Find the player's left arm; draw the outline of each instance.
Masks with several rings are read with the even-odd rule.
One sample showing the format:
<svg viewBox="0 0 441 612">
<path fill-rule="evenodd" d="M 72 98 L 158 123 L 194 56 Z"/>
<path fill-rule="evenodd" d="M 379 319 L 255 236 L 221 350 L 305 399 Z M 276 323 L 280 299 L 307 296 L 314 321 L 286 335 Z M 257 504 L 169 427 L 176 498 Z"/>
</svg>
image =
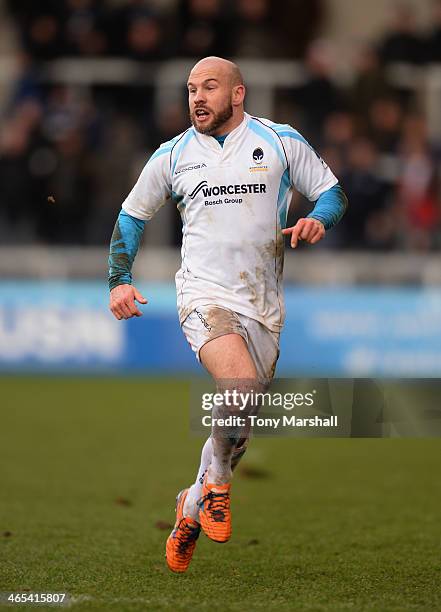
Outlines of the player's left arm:
<svg viewBox="0 0 441 612">
<path fill-rule="evenodd" d="M 291 184 L 314 204 L 313 210 L 304 218 L 299 219 L 294 226 L 282 230 L 284 234 L 291 234 L 291 246 L 295 249 L 299 240 L 303 240 L 311 244 L 315 244 L 323 238 L 326 232 L 338 223 L 346 211 L 348 204 L 347 198 L 337 179 L 327 165 L 310 145 L 291 127 L 290 136 L 285 136 L 283 140 L 288 159 Z"/>
<path fill-rule="evenodd" d="M 303 240 L 310 244 L 314 244 L 318 242 L 325 236 L 326 232 L 337 224 L 343 216 L 348 206 L 348 200 L 343 190 L 338 183 L 321 194 L 316 202 L 312 211 L 304 218 L 299 219 L 293 227 L 281 230 L 283 234 L 291 234 L 291 247 L 296 248 L 299 240 Z"/>
</svg>

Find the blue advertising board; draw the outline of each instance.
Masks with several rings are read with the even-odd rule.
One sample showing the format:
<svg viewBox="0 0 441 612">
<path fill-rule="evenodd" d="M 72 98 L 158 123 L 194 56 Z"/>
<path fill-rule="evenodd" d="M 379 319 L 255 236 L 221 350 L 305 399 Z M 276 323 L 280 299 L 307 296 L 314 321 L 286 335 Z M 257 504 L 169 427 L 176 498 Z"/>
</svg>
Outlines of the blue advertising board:
<svg viewBox="0 0 441 612">
<path fill-rule="evenodd" d="M 178 324 L 174 286 L 170 284 L 156 284 L 139 287 L 150 302 L 142 308 L 145 316 L 127 321 L 115 321 L 108 309 L 108 292 L 104 282 L 8 282 L 0 285 L 0 370 L 6 372 L 35 371 L 47 372 L 181 374 L 202 372 Z M 312 288 L 286 287 L 287 318 L 281 341 L 281 354 L 277 370 L 279 376 L 303 375 L 345 377 L 396 376 L 441 377 L 441 289 L 424 290 L 419 288 Z"/>
</svg>

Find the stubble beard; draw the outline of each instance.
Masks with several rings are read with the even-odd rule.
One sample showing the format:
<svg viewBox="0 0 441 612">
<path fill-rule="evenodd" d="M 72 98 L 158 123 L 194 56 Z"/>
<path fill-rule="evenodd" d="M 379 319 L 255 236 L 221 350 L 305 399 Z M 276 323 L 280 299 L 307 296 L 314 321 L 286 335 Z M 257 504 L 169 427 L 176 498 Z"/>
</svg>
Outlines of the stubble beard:
<svg viewBox="0 0 441 612">
<path fill-rule="evenodd" d="M 213 118 L 210 124 L 206 126 L 198 126 L 195 120 L 195 111 L 190 113 L 190 119 L 193 125 L 198 132 L 207 135 L 212 135 L 222 127 L 233 115 L 233 108 L 232 104 L 231 99 L 219 113 L 213 113 Z"/>
</svg>

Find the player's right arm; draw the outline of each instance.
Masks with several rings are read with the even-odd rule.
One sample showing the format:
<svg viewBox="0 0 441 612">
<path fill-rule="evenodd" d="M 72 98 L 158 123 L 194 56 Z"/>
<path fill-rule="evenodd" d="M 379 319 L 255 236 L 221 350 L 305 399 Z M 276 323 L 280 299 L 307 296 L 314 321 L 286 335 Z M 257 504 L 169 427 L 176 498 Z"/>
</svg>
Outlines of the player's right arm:
<svg viewBox="0 0 441 612">
<path fill-rule="evenodd" d="M 114 228 L 110 246 L 109 263 L 110 310 L 118 320 L 142 315 L 135 301 L 144 304 L 148 302 L 132 284 L 132 268 L 140 243 L 146 222 L 151 219 L 158 210 L 170 197 L 171 192 L 170 181 L 170 148 L 166 145 L 162 145 L 152 156 L 144 168 L 137 182 L 123 204 Z"/>
<path fill-rule="evenodd" d="M 142 313 L 136 305 L 135 300 L 144 304 L 148 302 L 132 284 L 132 276 L 131 271 L 144 229 L 145 221 L 136 218 L 121 210 L 115 225 L 111 240 L 109 258 L 109 278 L 110 300 L 110 309 L 117 319 L 127 319 L 133 316 L 142 316 Z"/>
</svg>

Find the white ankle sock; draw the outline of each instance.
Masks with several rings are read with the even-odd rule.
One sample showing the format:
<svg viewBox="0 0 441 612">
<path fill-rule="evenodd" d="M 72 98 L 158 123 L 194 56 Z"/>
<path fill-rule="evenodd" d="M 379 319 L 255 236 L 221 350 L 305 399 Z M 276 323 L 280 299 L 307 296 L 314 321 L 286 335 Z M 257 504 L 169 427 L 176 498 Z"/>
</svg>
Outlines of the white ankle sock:
<svg viewBox="0 0 441 612">
<path fill-rule="evenodd" d="M 202 494 L 202 485 L 205 474 L 211 462 L 213 450 L 212 439 L 210 436 L 205 443 L 201 453 L 201 461 L 195 482 L 189 489 L 184 505 L 183 512 L 184 516 L 188 516 L 194 520 L 199 521 L 199 509 L 197 505 L 197 502 L 200 498 Z"/>
<path fill-rule="evenodd" d="M 196 503 L 202 495 L 202 486 L 205 474 L 209 470 L 208 481 L 217 484 L 223 484 L 230 481 L 232 473 L 231 468 L 234 469 L 245 452 L 248 442 L 247 438 L 241 447 L 233 449 L 230 461 L 231 465 L 229 469 L 223 470 L 224 466 L 222 463 L 220 471 L 217 471 L 218 467 L 218 462 L 214 459 L 212 439 L 210 436 L 205 443 L 201 453 L 201 461 L 195 482 L 189 489 L 184 505 L 183 512 L 184 516 L 190 517 L 199 523 L 199 509 Z"/>
<path fill-rule="evenodd" d="M 232 477 L 231 462 L 234 446 L 230 439 L 221 436 L 216 438 L 212 438 L 213 452 L 211 463 L 208 469 L 207 477 L 207 481 L 219 485 L 229 483 Z"/>
</svg>

